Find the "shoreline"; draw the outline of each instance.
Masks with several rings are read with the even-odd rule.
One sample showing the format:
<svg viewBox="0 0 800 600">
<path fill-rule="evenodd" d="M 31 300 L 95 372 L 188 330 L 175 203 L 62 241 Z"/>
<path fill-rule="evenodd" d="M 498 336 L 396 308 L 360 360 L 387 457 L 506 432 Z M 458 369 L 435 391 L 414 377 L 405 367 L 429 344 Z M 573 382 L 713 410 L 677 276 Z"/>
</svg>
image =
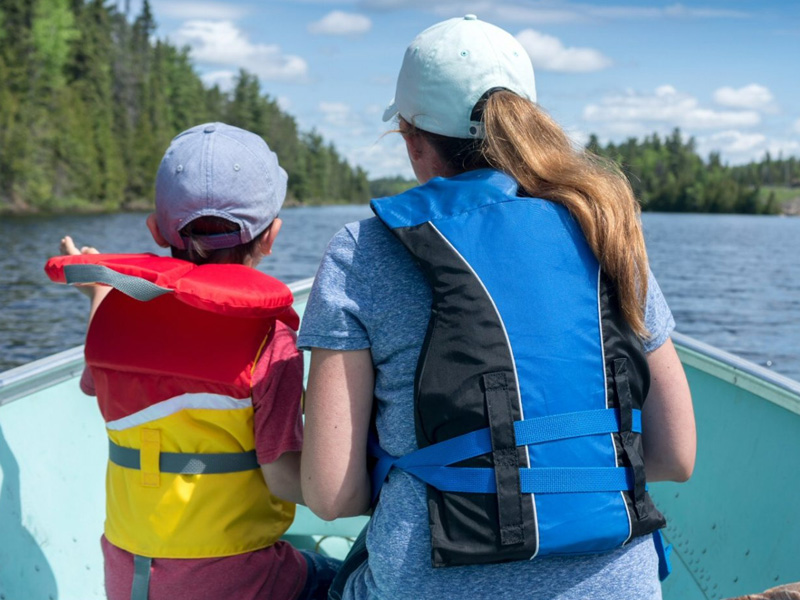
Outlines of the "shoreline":
<svg viewBox="0 0 800 600">
<path fill-rule="evenodd" d="M 71 205 L 60 208 L 51 208 L 47 209 L 23 207 L 0 206 L 0 218 L 45 218 L 61 216 L 83 216 L 140 213 L 154 212 L 155 208 L 151 202 L 133 202 L 120 207 L 105 207 L 101 205 Z M 328 206 L 364 206 L 369 202 L 333 201 L 318 201 L 302 202 L 292 199 L 288 199 L 283 203 L 283 208 L 315 207 Z"/>
<path fill-rule="evenodd" d="M 9 219 L 48 218 L 57 217 L 84 216 L 143 213 L 148 213 L 154 211 L 154 206 L 147 203 L 135 203 L 123 207 L 111 208 L 105 208 L 101 206 L 78 207 L 72 206 L 67 208 L 51 210 L 31 209 L 22 210 L 5 207 L 0 207 L 0 218 Z M 780 217 L 800 217 L 800 197 L 785 204 L 778 213 L 764 215 L 762 214 L 727 212 L 675 212 L 647 210 L 643 209 L 641 213 L 662 214 L 710 215 L 742 215 Z M 302 202 L 286 200 L 282 208 L 322 207 L 327 206 L 365 206 L 369 203 L 344 201 L 324 202 Z"/>
</svg>

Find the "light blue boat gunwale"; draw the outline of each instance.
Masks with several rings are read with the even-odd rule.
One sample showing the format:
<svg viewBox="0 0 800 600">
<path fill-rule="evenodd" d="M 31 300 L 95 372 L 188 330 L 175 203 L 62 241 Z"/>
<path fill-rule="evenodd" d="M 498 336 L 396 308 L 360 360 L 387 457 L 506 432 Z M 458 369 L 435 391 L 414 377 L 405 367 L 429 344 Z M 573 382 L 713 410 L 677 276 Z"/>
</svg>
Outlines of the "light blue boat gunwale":
<svg viewBox="0 0 800 600">
<path fill-rule="evenodd" d="M 698 425 L 698 463 L 693 477 L 688 484 L 658 483 L 650 485 L 656 504 L 668 516 L 667 538 L 674 544 L 673 563 L 675 571 L 663 586 L 665 599 L 723 598 L 757 592 L 769 587 L 800 579 L 800 519 L 796 519 L 796 499 L 800 493 L 800 409 L 800 383 L 677 332 L 672 336 L 691 383 Z M 75 391 L 84 365 L 82 345 L 0 374 L 0 474 L 2 478 L 0 512 L 0 598 L 85 600 L 102 599 L 102 562 L 97 541 L 102 530 L 102 474 L 106 461 L 105 433 L 95 404 Z M 332 553 L 344 553 L 347 544 L 336 545 L 335 537 L 351 538 L 362 528 L 365 518 L 324 522 L 300 506 L 297 519 L 288 533 L 292 542 L 304 546 L 333 542 Z M 298 311 L 302 313 L 313 279 L 307 279 L 291 285 Z M 74 409 L 82 412 L 68 440 L 55 447 L 49 441 L 62 434 L 59 425 L 75 419 Z M 51 486 L 40 483 L 52 477 Z"/>
<path fill-rule="evenodd" d="M 764 399 L 800 415 L 800 382 L 794 380 L 727 352 L 683 334 L 673 331 L 672 338 L 682 362 L 734 385 L 755 393 Z M 82 345 L 0 373 L 0 408 L 4 405 L 66 380 L 80 376 L 84 366 L 84 348 Z M 305 304 L 314 278 L 308 278 L 289 285 L 298 304 Z"/>
<path fill-rule="evenodd" d="M 698 449 L 695 470 L 688 483 L 663 482 L 651 484 L 651 495 L 668 520 L 665 536 L 673 545 L 673 574 L 663 585 L 664 598 L 677 600 L 718 599 L 754 594 L 775 586 L 800 580 L 800 522 L 797 499 L 800 495 L 800 383 L 687 336 L 675 333 L 673 338 L 692 390 L 697 427 Z"/>
</svg>

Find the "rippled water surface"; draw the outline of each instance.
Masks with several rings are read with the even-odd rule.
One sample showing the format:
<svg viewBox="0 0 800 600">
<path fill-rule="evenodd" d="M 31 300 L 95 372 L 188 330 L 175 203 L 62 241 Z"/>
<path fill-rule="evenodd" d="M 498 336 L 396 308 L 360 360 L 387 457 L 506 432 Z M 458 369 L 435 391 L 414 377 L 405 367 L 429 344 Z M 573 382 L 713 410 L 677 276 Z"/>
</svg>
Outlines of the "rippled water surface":
<svg viewBox="0 0 800 600">
<path fill-rule="evenodd" d="M 59 241 L 64 234 L 70 234 L 78 245 L 93 245 L 103 252 L 150 252 L 165 254 L 164 250 L 155 245 L 145 225 L 146 214 L 127 214 L 40 218 L 0 218 L 0 237 L 7 251 L 0 255 L 0 371 L 82 344 L 85 332 L 88 302 L 84 296 L 67 286 L 51 284 L 42 270 L 47 258 L 58 252 Z M 284 281 L 289 282 L 313 276 L 329 239 L 345 223 L 370 216 L 369 206 L 332 206 L 284 209 L 281 214 L 284 223 L 271 255 L 263 260 L 259 268 Z"/>
<path fill-rule="evenodd" d="M 730 215 L 645 214 L 644 223 L 651 265 L 676 318 L 679 331 L 800 380 L 800 219 Z M 0 235 L 6 251 L 0 257 L 0 371 L 83 343 L 88 301 L 73 289 L 49 283 L 42 270 L 45 260 L 57 251 L 59 239 L 68 232 L 80 243 L 91 244 L 106 252 L 163 252 L 154 245 L 144 224 L 145 214 L 13 219 L 0 217 Z M 313 276 L 329 238 L 345 223 L 371 215 L 367 205 L 284 209 L 281 215 L 285 223 L 272 254 L 259 268 L 287 282 Z"/>
<path fill-rule="evenodd" d="M 644 219 L 645 232 L 652 268 L 674 314 L 679 331 L 791 377 L 800 380 L 800 219 L 769 216 L 645 214 Z"/>
</svg>

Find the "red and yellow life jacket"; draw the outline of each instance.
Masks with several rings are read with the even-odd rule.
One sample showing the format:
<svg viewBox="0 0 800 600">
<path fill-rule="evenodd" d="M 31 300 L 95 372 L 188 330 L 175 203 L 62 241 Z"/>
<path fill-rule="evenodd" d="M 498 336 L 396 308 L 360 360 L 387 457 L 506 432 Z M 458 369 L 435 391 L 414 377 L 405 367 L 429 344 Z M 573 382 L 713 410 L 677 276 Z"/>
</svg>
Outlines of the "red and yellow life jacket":
<svg viewBox="0 0 800 600">
<path fill-rule="evenodd" d="M 232 555 L 271 546 L 286 531 L 294 518 L 295 506 L 270 494 L 256 461 L 251 393 L 252 375 L 259 356 L 278 318 L 296 330 L 299 323 L 288 287 L 275 279 L 242 265 L 196 265 L 178 259 L 145 255 L 87 255 L 53 258 L 45 268 L 52 280 L 64 283 L 104 282 L 114 287 L 96 311 L 88 331 L 85 354 L 95 382 L 99 406 L 105 420 L 110 441 L 105 535 L 111 543 L 137 555 L 160 558 L 199 558 Z"/>
</svg>

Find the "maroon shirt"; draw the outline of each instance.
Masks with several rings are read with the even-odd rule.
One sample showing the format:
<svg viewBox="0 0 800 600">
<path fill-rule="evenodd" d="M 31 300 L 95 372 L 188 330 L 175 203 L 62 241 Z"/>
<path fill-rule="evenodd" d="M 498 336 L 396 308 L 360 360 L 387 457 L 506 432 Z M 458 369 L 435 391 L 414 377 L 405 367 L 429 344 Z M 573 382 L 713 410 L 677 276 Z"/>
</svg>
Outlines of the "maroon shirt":
<svg viewBox="0 0 800 600">
<path fill-rule="evenodd" d="M 209 559 L 153 559 L 148 600 L 215 600 L 226 598 L 241 600 L 295 600 L 305 583 L 307 567 L 304 557 L 288 543 L 280 541 L 270 547 L 248 553 Z M 301 398 L 303 389 L 303 359 L 295 344 L 296 334 L 281 322 L 276 322 L 275 332 L 266 345 L 253 374 L 253 399 L 256 454 L 261 465 L 271 463 L 286 451 L 300 451 L 302 446 Z M 101 542 L 105 563 L 105 584 L 108 600 L 129 600 L 133 575 L 133 554 L 113 545 L 103 535 Z M 91 372 L 86 368 L 81 379 L 81 390 L 90 395 L 95 395 Z"/>
</svg>

